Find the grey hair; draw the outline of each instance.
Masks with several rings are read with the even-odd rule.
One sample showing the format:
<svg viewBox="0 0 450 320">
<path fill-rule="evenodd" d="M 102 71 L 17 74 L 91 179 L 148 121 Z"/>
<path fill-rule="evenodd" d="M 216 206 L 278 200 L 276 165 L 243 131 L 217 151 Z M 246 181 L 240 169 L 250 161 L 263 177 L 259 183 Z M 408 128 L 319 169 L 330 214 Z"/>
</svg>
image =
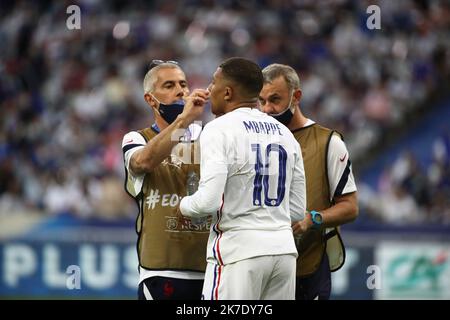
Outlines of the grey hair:
<svg viewBox="0 0 450 320">
<path fill-rule="evenodd" d="M 169 63 L 165 62 L 157 65 L 148 71 L 145 76 L 143 81 L 143 85 L 144 93 L 146 93 L 153 92 L 155 88 L 154 87 L 157 80 L 157 71 L 163 68 L 177 68 L 181 70 L 181 68 L 177 65 L 173 63 Z"/>
<path fill-rule="evenodd" d="M 271 64 L 262 70 L 263 75 L 264 83 L 272 83 L 276 79 L 281 76 L 284 78 L 290 91 L 300 89 L 300 80 L 298 75 L 296 71 L 291 67 L 287 65 L 281 64 Z"/>
</svg>

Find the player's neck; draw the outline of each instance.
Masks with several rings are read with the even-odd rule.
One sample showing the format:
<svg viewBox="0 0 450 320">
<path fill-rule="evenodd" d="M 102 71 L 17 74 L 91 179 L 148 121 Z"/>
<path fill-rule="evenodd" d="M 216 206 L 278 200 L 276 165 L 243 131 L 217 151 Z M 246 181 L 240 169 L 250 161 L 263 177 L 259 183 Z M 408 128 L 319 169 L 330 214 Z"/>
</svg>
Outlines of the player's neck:
<svg viewBox="0 0 450 320">
<path fill-rule="evenodd" d="M 291 131 L 304 127 L 308 120 L 302 113 L 298 107 L 291 120 L 287 126 Z"/>
<path fill-rule="evenodd" d="M 160 130 L 161 131 L 162 131 L 170 125 L 163 119 L 159 116 L 156 116 L 155 118 L 155 122 L 156 124 Z"/>
<path fill-rule="evenodd" d="M 250 100 L 237 102 L 233 104 L 230 104 L 225 107 L 224 113 L 227 113 L 240 108 L 257 108 L 257 99 L 254 99 Z"/>
</svg>

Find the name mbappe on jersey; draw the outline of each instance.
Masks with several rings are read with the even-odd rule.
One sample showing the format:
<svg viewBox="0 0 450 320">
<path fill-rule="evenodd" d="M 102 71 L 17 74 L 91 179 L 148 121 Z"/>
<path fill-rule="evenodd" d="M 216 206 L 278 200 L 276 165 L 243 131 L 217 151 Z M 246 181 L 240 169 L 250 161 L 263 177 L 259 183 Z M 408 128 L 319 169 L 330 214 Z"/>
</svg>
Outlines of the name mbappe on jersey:
<svg viewBox="0 0 450 320">
<path fill-rule="evenodd" d="M 263 133 L 268 134 L 275 135 L 276 133 L 281 136 L 283 135 L 280 128 L 279 124 L 271 123 L 272 122 L 251 121 L 242 121 L 243 124 L 247 132 L 248 133 L 252 132 L 253 133 Z"/>
</svg>

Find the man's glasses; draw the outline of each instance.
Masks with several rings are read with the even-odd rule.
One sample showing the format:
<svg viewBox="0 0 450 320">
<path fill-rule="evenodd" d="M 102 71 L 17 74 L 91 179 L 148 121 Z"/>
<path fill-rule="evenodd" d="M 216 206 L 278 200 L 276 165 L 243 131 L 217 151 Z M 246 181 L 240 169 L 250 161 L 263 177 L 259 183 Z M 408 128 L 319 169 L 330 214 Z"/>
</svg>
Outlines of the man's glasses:
<svg viewBox="0 0 450 320">
<path fill-rule="evenodd" d="M 152 60 L 149 66 L 149 70 L 150 70 L 159 65 L 164 63 L 168 63 L 173 64 L 178 66 L 180 64 L 176 61 L 172 60 L 165 61 L 161 60 Z"/>
</svg>

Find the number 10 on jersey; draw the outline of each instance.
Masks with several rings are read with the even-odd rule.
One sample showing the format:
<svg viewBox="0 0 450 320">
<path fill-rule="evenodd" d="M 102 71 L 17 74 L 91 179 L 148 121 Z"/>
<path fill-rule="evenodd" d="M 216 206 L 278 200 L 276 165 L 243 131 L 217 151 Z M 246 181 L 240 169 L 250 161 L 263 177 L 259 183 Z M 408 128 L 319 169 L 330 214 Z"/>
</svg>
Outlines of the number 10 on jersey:
<svg viewBox="0 0 450 320">
<path fill-rule="evenodd" d="M 264 188 L 264 205 L 273 207 L 280 205 L 285 195 L 286 168 L 287 152 L 280 144 L 268 144 L 264 154 L 266 159 L 262 162 L 261 148 L 261 144 L 251 144 L 252 151 L 256 153 L 255 169 L 256 173 L 254 181 L 253 200 L 253 205 L 258 206 L 262 206 L 261 195 Z M 269 176 L 272 170 L 269 170 L 270 160 L 270 152 L 278 152 L 278 173 L 274 173 L 278 176 L 277 183 L 277 191 L 276 198 L 269 198 Z"/>
</svg>

